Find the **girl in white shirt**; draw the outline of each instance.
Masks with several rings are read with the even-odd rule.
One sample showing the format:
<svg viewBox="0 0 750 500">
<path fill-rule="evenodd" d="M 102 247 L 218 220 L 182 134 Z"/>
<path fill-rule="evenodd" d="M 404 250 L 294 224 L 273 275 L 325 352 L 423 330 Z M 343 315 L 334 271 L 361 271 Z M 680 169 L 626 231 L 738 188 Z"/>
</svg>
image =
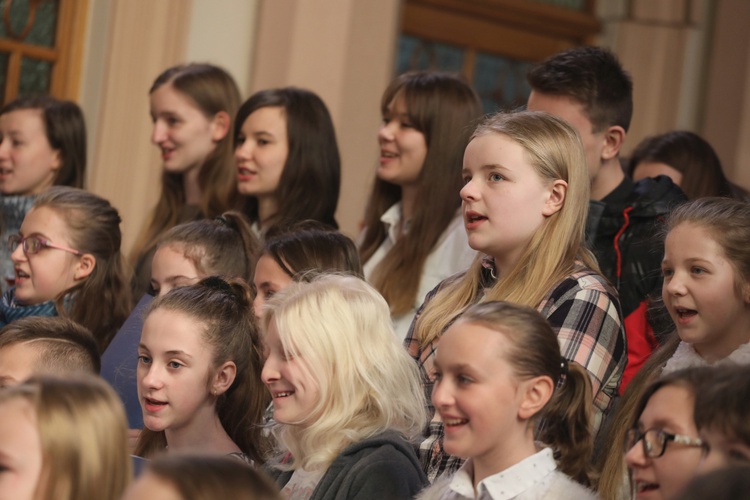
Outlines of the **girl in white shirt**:
<svg viewBox="0 0 750 500">
<path fill-rule="evenodd" d="M 562 358 L 556 335 L 543 317 L 534 309 L 505 302 L 487 302 L 472 306 L 443 334 L 435 360 L 436 378 L 431 400 L 445 425 L 444 447 L 446 453 L 468 459 L 455 475 L 437 482 L 420 498 L 463 499 L 580 499 L 597 498 L 581 484 L 588 484 L 592 441 L 590 426 L 591 389 L 589 377 L 583 368 Z"/>
<path fill-rule="evenodd" d="M 383 123 L 378 134 L 380 157 L 375 180 L 365 215 L 365 229 L 360 241 L 360 250 L 366 278 L 385 298 L 389 305 L 397 336 L 404 338 L 417 308 L 423 302 L 424 296 L 442 280 L 469 267 L 477 252 L 469 248 L 460 212 L 460 197 L 462 156 L 477 118 L 481 115 L 480 101 L 473 89 L 461 79 L 450 74 L 431 72 L 417 72 L 400 75 L 386 89 L 381 102 Z"/>
</svg>

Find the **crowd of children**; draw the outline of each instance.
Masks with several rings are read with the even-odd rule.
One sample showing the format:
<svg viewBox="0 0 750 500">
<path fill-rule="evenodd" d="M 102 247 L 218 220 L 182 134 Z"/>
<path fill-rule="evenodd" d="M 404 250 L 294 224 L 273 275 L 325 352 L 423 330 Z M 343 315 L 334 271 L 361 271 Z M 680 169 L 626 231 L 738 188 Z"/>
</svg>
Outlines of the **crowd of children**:
<svg viewBox="0 0 750 500">
<path fill-rule="evenodd" d="M 618 157 L 632 116 L 632 82 L 615 57 L 603 48 L 570 48 L 535 66 L 527 75 L 532 90 L 527 109 L 480 118 L 479 98 L 463 78 L 440 72 L 411 72 L 395 78 L 383 93 L 379 163 L 357 243 L 336 230 L 341 163 L 332 120 L 324 102 L 314 92 L 294 87 L 260 90 L 243 103 L 229 73 L 211 64 L 188 64 L 165 69 L 149 90 L 153 142 L 163 159 L 162 192 L 129 260 L 121 254 L 120 216 L 107 200 L 84 190 L 85 128 L 79 107 L 50 98 L 20 98 L 0 108 L 0 227 L 2 231 L 0 328 L 0 498 L 37 499 L 118 498 L 359 499 L 690 499 L 708 491 L 717 499 L 750 496 L 750 209 L 745 191 L 727 181 L 712 147 L 695 134 L 680 131 L 652 137 L 636 148 L 626 170 Z"/>
</svg>

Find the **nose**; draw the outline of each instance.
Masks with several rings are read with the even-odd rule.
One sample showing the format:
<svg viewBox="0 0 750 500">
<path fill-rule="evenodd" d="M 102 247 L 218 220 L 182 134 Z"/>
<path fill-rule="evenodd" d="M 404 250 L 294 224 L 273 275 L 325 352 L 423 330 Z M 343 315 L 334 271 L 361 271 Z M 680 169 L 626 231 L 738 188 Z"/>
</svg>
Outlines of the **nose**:
<svg viewBox="0 0 750 500">
<path fill-rule="evenodd" d="M 264 302 L 263 298 L 262 298 L 260 293 L 255 296 L 253 302 L 253 306 L 255 317 L 259 322 L 262 318 L 262 313 Z"/>
<path fill-rule="evenodd" d="M 684 281 L 680 273 L 676 272 L 670 277 L 665 279 L 663 285 L 663 292 L 666 292 L 665 295 L 684 295 L 686 292 Z"/>
<path fill-rule="evenodd" d="M 379 130 L 378 135 L 379 142 L 389 142 L 394 140 L 395 129 L 396 127 L 395 123 L 392 119 L 388 121 L 384 121 Z"/>
<path fill-rule="evenodd" d="M 2 137 L 0 140 L 0 158 L 4 159 L 8 158 L 10 149 L 10 141 L 7 137 Z"/>
<path fill-rule="evenodd" d="M 460 196 L 463 201 L 474 201 L 478 199 L 478 192 L 475 185 L 473 180 L 469 180 L 460 190 Z"/>
<path fill-rule="evenodd" d="M 647 465 L 648 458 L 644 455 L 643 444 L 641 441 L 637 441 L 626 453 L 625 456 L 625 460 L 627 464 L 630 468 L 634 468 L 643 467 Z"/>
<path fill-rule="evenodd" d="M 261 378 L 264 384 L 268 385 L 280 379 L 280 375 L 273 355 L 269 355 L 264 364 L 261 375 Z"/>
<path fill-rule="evenodd" d="M 14 263 L 26 261 L 27 259 L 25 252 L 23 250 L 23 245 L 20 241 L 14 249 L 11 254 L 11 259 Z"/>
<path fill-rule="evenodd" d="M 235 149 L 234 154 L 236 160 L 238 161 L 242 160 L 247 161 L 252 159 L 253 153 L 253 146 L 251 145 L 251 141 L 246 139 L 243 143 L 239 144 Z"/>
<path fill-rule="evenodd" d="M 161 376 L 160 371 L 155 365 L 153 361 L 149 365 L 145 365 L 140 362 L 138 366 L 141 376 L 141 385 L 146 389 L 150 389 L 157 390 L 163 387 L 163 380 Z"/>
<path fill-rule="evenodd" d="M 151 142 L 156 145 L 158 145 L 165 141 L 167 136 L 167 129 L 166 124 L 164 124 L 162 120 L 158 119 L 154 121 L 153 126 L 151 137 Z"/>
<path fill-rule="evenodd" d="M 437 408 L 447 408 L 454 404 L 454 399 L 448 385 L 441 380 L 436 380 L 433 386 L 432 399 L 433 405 Z"/>
</svg>

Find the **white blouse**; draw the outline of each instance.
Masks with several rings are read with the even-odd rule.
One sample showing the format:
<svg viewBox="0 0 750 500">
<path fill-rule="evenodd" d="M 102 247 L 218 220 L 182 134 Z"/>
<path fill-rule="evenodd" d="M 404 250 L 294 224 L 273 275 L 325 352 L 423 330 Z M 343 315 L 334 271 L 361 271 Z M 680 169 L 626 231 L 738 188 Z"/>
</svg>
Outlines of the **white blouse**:
<svg viewBox="0 0 750 500">
<path fill-rule="evenodd" d="M 392 317 L 395 333 L 400 340 L 405 338 L 417 310 L 423 302 L 425 295 L 438 285 L 443 280 L 459 272 L 466 271 L 478 253 L 468 245 L 468 239 L 464 227 L 462 214 L 460 208 L 446 228 L 427 258 L 424 264 L 416 298 L 412 310 L 405 314 Z M 380 246 L 363 267 L 365 278 L 370 282 L 375 269 L 385 257 L 398 239 L 398 230 L 401 220 L 401 201 L 391 206 L 380 218 L 387 228 L 387 236 Z"/>
</svg>

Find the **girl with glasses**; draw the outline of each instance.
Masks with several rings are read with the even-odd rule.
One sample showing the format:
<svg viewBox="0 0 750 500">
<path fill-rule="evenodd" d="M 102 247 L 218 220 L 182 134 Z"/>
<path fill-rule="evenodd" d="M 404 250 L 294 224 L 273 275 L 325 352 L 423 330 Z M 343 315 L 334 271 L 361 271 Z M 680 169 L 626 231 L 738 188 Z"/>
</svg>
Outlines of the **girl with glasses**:
<svg viewBox="0 0 750 500">
<path fill-rule="evenodd" d="M 693 407 L 696 395 L 711 382 L 710 368 L 694 368 L 675 372 L 658 379 L 647 388 L 636 407 L 635 417 L 626 438 L 626 450 L 625 459 L 630 471 L 633 492 L 638 500 L 667 500 L 677 495 L 693 477 L 702 458 L 702 444 L 693 417 Z"/>
<path fill-rule="evenodd" d="M 0 304 L 0 325 L 4 325 L 22 317 L 35 316 L 61 316 L 68 317 L 92 331 L 102 352 L 128 315 L 131 307 L 130 293 L 120 251 L 121 234 L 119 213 L 105 199 L 79 189 L 57 186 L 40 195 L 23 221 L 19 234 L 8 237 L 8 246 L 14 266 L 15 286 L 5 293 Z"/>
</svg>

